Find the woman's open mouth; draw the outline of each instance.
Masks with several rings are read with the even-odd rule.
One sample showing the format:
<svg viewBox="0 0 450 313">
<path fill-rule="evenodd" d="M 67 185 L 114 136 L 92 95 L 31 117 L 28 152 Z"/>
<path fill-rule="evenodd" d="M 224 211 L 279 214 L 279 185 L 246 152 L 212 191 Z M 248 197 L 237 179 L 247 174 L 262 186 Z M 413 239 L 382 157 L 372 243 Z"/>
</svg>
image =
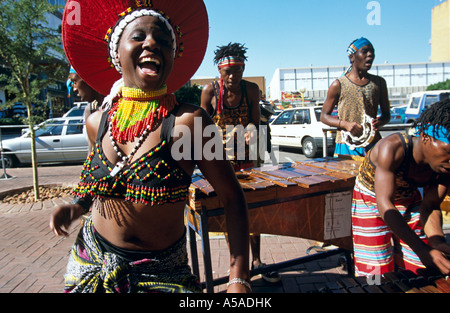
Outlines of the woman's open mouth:
<svg viewBox="0 0 450 313">
<path fill-rule="evenodd" d="M 144 57 L 139 60 L 139 64 L 138 65 L 143 73 L 146 75 L 150 76 L 154 76 L 158 75 L 161 67 L 161 63 L 158 59 L 150 57 Z"/>
</svg>

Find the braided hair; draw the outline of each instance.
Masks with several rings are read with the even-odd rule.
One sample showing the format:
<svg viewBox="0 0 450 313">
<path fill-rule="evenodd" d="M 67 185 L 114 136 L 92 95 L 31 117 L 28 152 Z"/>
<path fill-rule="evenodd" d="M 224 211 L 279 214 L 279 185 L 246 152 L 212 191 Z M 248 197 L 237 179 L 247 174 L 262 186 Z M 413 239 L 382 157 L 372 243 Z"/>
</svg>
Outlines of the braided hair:
<svg viewBox="0 0 450 313">
<path fill-rule="evenodd" d="M 242 58 L 243 60 L 247 60 L 246 54 L 247 50 L 247 49 L 243 44 L 235 43 L 230 43 L 224 46 L 220 46 L 216 47 L 218 48 L 215 52 L 214 63 L 217 65 L 222 58 L 229 56 L 233 56 Z"/>
<path fill-rule="evenodd" d="M 425 130 L 431 126 L 433 126 L 433 133 L 437 132 L 436 128 L 439 127 L 445 129 L 446 131 L 447 138 L 450 138 L 450 98 L 448 98 L 435 103 L 423 111 L 418 119 L 415 123 L 416 128 L 419 133 L 423 133 Z"/>
</svg>

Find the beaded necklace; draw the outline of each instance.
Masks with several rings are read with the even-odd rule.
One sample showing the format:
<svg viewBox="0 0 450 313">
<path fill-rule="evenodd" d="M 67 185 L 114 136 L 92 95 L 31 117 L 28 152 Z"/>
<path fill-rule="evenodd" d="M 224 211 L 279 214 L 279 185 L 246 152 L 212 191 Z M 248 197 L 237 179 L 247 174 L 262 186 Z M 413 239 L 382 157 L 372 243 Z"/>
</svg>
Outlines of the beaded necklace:
<svg viewBox="0 0 450 313">
<path fill-rule="evenodd" d="M 146 92 L 139 89 L 126 87 L 122 87 L 122 96 L 110 111 L 110 116 L 111 132 L 115 141 L 120 143 L 131 142 L 137 137 L 141 135 L 144 130 L 149 125 L 151 131 L 155 118 L 155 114 L 158 113 L 156 119 L 164 118 L 177 104 L 174 94 L 167 94 L 167 85 L 161 89 L 156 91 Z"/>
<path fill-rule="evenodd" d="M 165 85 L 162 89 L 152 92 L 145 92 L 139 89 L 124 87 L 122 89 L 122 96 L 110 112 L 111 116 L 109 124 L 109 136 L 113 147 L 117 154 L 122 160 L 118 162 L 109 175 L 113 177 L 118 174 L 134 155 L 138 151 L 148 134 L 153 130 L 156 112 L 158 113 L 156 119 L 165 118 L 168 114 L 177 104 L 175 96 L 171 94 L 167 94 L 167 88 Z M 139 139 L 128 156 L 123 155 L 116 143 L 123 143 L 132 141 L 139 136 Z"/>
</svg>

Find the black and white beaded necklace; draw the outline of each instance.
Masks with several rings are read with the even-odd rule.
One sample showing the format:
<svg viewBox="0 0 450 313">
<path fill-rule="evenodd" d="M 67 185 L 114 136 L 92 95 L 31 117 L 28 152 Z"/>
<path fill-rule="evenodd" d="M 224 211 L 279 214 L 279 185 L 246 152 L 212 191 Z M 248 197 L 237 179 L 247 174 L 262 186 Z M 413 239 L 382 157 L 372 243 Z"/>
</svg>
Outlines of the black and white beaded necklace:
<svg viewBox="0 0 450 313">
<path fill-rule="evenodd" d="M 111 132 L 113 116 L 117 113 L 114 112 L 110 120 L 108 128 L 109 133 L 109 137 L 113 148 L 117 154 L 122 160 L 118 162 L 110 173 L 110 176 L 113 177 L 117 175 L 129 161 L 139 149 L 146 138 L 150 132 L 153 124 L 148 124 L 142 133 L 137 142 L 129 154 L 130 155 L 123 155 L 116 143 L 113 137 Z"/>
</svg>

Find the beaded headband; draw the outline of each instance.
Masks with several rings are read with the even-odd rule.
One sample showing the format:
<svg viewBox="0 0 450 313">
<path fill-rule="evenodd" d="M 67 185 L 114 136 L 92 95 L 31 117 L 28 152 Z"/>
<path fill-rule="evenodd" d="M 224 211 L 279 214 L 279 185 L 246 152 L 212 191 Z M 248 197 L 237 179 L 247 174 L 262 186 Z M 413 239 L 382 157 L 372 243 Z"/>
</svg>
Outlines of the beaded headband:
<svg viewBox="0 0 450 313">
<path fill-rule="evenodd" d="M 226 57 L 225 57 L 220 60 L 219 59 L 218 66 L 220 68 L 237 66 L 244 66 L 245 64 L 245 60 L 242 58 L 235 56 L 228 56 Z"/>
<path fill-rule="evenodd" d="M 116 62 L 117 51 L 119 46 L 119 42 L 122 34 L 126 26 L 133 21 L 138 18 L 145 16 L 150 16 L 157 17 L 167 28 L 171 32 L 173 51 L 173 57 L 176 58 L 177 45 L 176 36 L 174 30 L 172 26 L 166 18 L 161 14 L 153 10 L 149 9 L 138 9 L 133 11 L 133 8 L 128 8 L 126 11 L 120 14 L 121 17 L 114 27 L 110 28 L 105 36 L 105 39 L 108 44 L 108 48 L 109 56 L 108 60 L 113 68 L 114 66 L 118 72 L 121 73 L 121 68 L 120 64 Z"/>
</svg>

